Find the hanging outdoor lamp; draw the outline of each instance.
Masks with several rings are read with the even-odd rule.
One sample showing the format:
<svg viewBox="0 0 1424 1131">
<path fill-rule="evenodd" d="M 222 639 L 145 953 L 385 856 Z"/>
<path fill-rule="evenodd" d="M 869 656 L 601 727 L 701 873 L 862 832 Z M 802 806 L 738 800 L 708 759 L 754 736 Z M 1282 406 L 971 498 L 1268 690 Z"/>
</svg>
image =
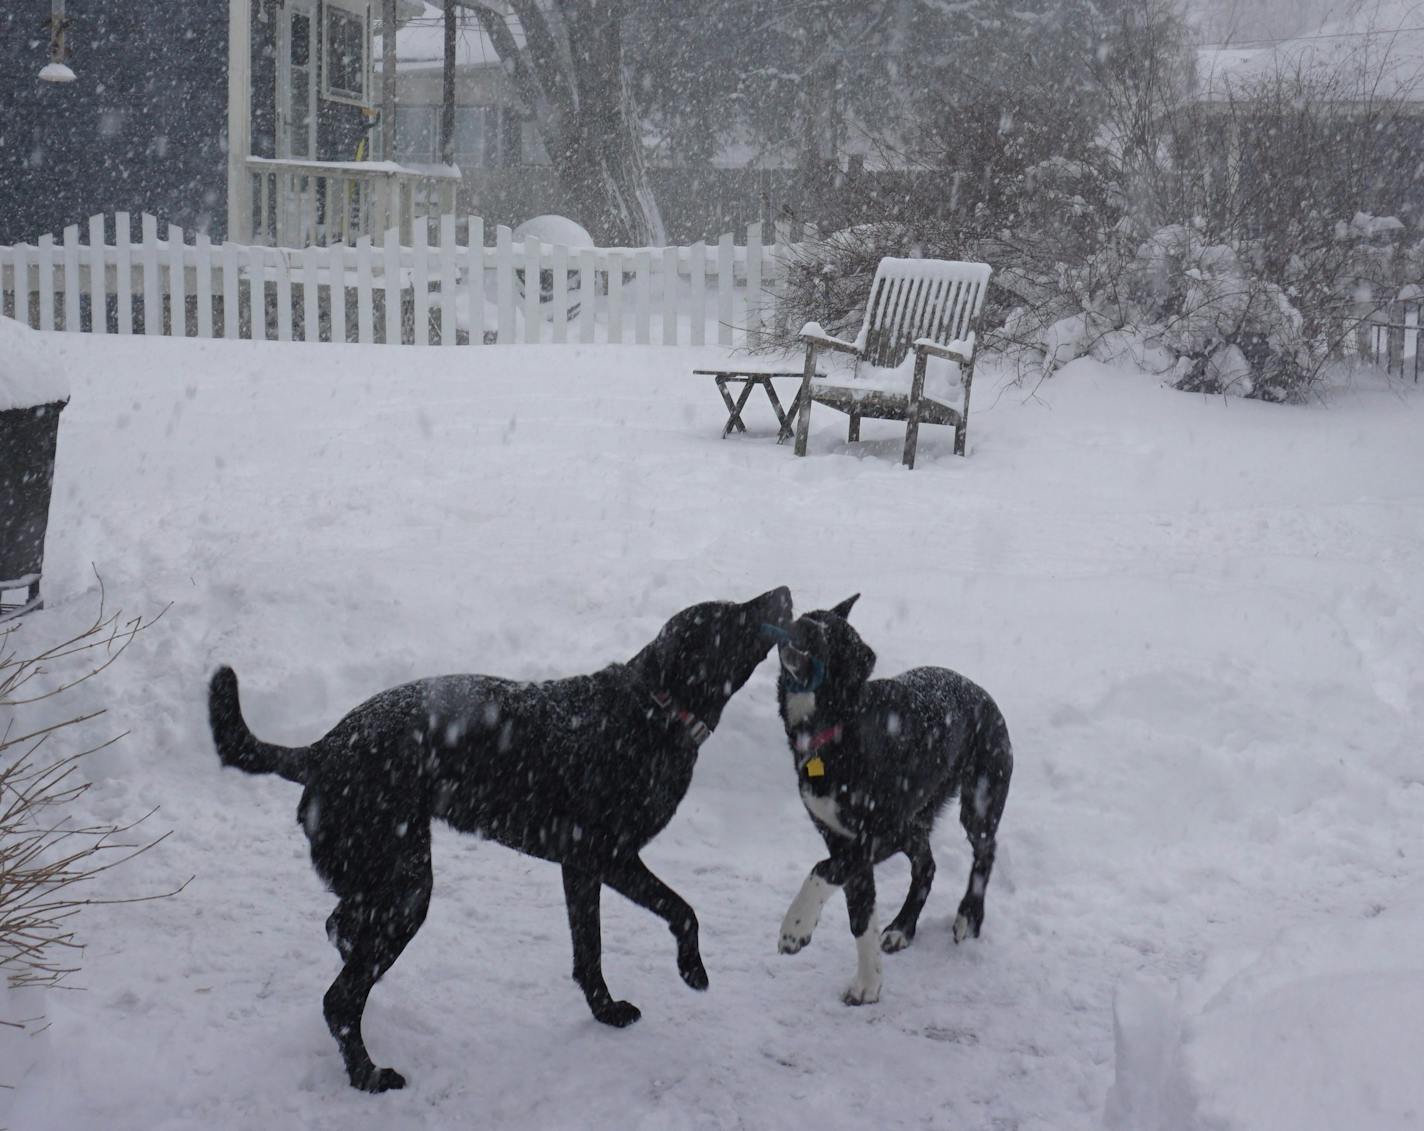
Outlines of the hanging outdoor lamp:
<svg viewBox="0 0 1424 1131">
<path fill-rule="evenodd" d="M 64 37 L 70 23 L 65 13 L 65 0 L 51 0 L 52 14 L 48 24 L 50 31 L 50 61 L 43 67 L 38 76 L 41 81 L 56 83 L 66 83 L 75 82 L 76 76 L 66 61 L 68 53 Z"/>
</svg>

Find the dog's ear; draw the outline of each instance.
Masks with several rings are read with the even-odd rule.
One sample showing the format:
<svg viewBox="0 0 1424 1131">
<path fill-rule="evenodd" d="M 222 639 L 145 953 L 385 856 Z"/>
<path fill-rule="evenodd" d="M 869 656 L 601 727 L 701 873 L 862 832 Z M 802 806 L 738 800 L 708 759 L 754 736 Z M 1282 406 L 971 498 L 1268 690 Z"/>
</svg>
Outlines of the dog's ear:
<svg viewBox="0 0 1424 1131">
<path fill-rule="evenodd" d="M 844 619 L 848 619 L 851 610 L 859 598 L 860 594 L 856 593 L 835 606 L 831 611 Z"/>
<path fill-rule="evenodd" d="M 849 669 L 842 677 L 855 685 L 863 684 L 869 680 L 873 672 L 877 657 L 872 648 L 853 632 L 845 652 Z"/>
</svg>

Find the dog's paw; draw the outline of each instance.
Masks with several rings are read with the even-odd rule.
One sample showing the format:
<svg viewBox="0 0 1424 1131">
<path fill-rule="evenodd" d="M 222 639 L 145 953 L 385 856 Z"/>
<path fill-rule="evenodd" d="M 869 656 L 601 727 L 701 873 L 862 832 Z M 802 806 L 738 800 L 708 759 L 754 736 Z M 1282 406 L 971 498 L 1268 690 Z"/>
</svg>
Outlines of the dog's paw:
<svg viewBox="0 0 1424 1131">
<path fill-rule="evenodd" d="M 788 955 L 797 953 L 805 947 L 811 940 L 811 931 L 783 925 L 780 934 L 778 946 L 779 953 Z"/>
<path fill-rule="evenodd" d="M 689 959 L 679 959 L 679 973 L 686 985 L 695 990 L 704 991 L 709 987 L 709 979 L 700 957 L 694 956 Z"/>
<path fill-rule="evenodd" d="M 849 1006 L 857 1006 L 875 1003 L 879 1001 L 881 990 L 881 983 L 879 979 L 863 980 L 857 976 L 846 989 L 842 996 L 843 1003 Z"/>
<path fill-rule="evenodd" d="M 402 1074 L 391 1068 L 377 1068 L 373 1065 L 369 1071 L 362 1074 L 359 1080 L 353 1074 L 351 1082 L 354 1087 L 369 1093 L 377 1093 L 405 1088 L 406 1080 Z"/>
<path fill-rule="evenodd" d="M 882 932 L 880 943 L 881 950 L 886 953 L 893 953 L 903 950 L 912 944 L 915 933 L 891 927 Z"/>
<path fill-rule="evenodd" d="M 641 1011 L 632 1003 L 625 1001 L 612 1001 L 596 1010 L 594 1014 L 596 1020 L 604 1024 L 619 1028 L 626 1027 L 638 1021 L 641 1016 Z"/>
<path fill-rule="evenodd" d="M 953 927 L 953 940 L 957 945 L 969 937 L 979 938 L 982 920 L 977 917 L 972 917 L 961 911 L 956 917 Z"/>
</svg>

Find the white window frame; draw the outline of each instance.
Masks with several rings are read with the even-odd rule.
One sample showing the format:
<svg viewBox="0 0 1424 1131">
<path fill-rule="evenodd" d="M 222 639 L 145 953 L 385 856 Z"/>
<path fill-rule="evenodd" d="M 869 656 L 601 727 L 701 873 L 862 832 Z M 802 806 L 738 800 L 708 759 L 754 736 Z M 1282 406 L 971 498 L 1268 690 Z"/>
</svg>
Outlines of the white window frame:
<svg viewBox="0 0 1424 1131">
<path fill-rule="evenodd" d="M 320 9 L 320 37 L 321 97 L 326 100 L 370 109 L 372 105 L 370 97 L 372 88 L 371 29 L 370 4 L 365 0 L 323 0 Z M 361 68 L 363 91 L 359 96 L 343 90 L 333 90 L 331 83 L 329 20 L 328 12 L 335 10 L 360 21 L 362 34 L 362 59 Z"/>
</svg>

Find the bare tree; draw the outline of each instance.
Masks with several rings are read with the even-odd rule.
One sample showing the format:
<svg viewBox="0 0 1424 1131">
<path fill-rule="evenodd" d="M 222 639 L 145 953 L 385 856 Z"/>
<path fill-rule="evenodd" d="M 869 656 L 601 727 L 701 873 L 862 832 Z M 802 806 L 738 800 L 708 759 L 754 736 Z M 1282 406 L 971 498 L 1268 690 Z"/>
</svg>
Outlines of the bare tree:
<svg viewBox="0 0 1424 1131">
<path fill-rule="evenodd" d="M 476 15 L 529 114 L 534 118 L 559 181 L 574 202 L 578 220 L 603 242 L 632 245 L 656 245 L 664 242 L 664 227 L 648 175 L 636 108 L 624 65 L 623 30 L 626 0 L 458 0 Z"/>
</svg>

